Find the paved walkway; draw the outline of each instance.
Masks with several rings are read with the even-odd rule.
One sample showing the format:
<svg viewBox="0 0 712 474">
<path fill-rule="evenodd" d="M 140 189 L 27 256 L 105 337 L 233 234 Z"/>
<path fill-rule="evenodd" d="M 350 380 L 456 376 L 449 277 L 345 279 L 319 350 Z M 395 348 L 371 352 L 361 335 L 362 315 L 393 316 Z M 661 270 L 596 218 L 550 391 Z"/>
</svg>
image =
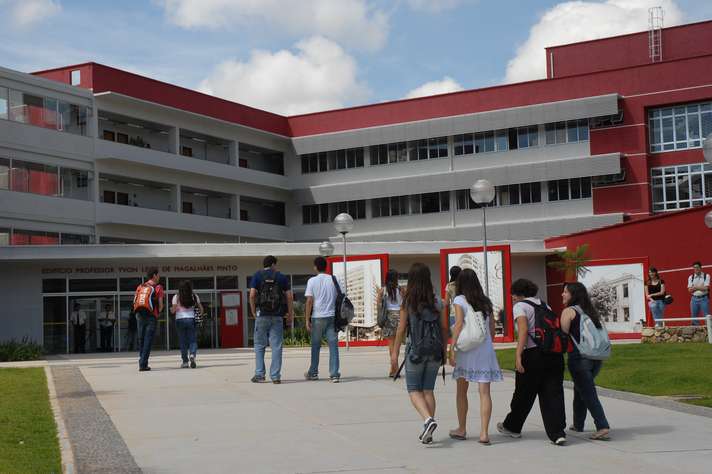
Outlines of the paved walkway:
<svg viewBox="0 0 712 474">
<path fill-rule="evenodd" d="M 551 445 L 544 434 L 538 408 L 533 409 L 520 440 L 500 437 L 493 425 L 505 416 L 513 389 L 512 377 L 493 385 L 494 410 L 490 448 L 476 443 L 479 422 L 476 390 L 471 392 L 470 428 L 474 439 L 458 443 L 447 438 L 447 430 L 455 425 L 454 382 L 448 377 L 445 387 L 439 378 L 437 388 L 439 429 L 435 434 L 436 442 L 428 447 L 418 443 L 417 436 L 421 425 L 409 403 L 402 380 L 395 383 L 384 377 L 386 357 L 382 349 L 353 349 L 347 354 L 342 350 L 342 384 L 331 384 L 327 381 L 306 382 L 301 378 L 309 361 L 306 350 L 286 350 L 282 386 L 249 383 L 254 365 L 250 351 L 224 351 L 200 354 L 198 370 L 179 369 L 179 356 L 163 353 L 151 358 L 152 372 L 138 373 L 135 357 L 105 356 L 50 361 L 53 370 L 66 365 L 78 367 L 128 448 L 136 464 L 145 473 L 245 472 L 306 473 L 341 472 L 448 472 L 548 473 L 564 471 L 583 473 L 707 473 L 712 459 L 712 419 L 613 398 L 602 399 L 613 429 L 611 442 L 591 442 L 584 436 L 569 436 L 569 446 L 562 448 Z M 571 391 L 565 390 L 570 417 Z M 322 357 L 322 369 L 327 366 L 326 357 Z M 592 429 L 590 417 L 586 428 Z"/>
</svg>

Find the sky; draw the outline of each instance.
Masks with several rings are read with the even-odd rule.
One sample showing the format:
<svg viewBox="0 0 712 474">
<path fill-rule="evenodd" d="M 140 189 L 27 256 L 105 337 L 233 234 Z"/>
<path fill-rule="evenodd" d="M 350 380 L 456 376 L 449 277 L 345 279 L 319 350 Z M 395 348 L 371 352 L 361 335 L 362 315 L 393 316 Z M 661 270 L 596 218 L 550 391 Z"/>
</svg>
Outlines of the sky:
<svg viewBox="0 0 712 474">
<path fill-rule="evenodd" d="M 94 61 L 281 114 L 289 115 L 543 78 L 545 74 L 545 47 L 648 29 L 648 7 L 663 6 L 666 26 L 712 19 L 712 0 L 589 0 L 567 1 L 530 0 L 97 0 L 0 0 L 0 15 L 4 20 L 0 35 L 0 66 L 26 72 Z"/>
</svg>

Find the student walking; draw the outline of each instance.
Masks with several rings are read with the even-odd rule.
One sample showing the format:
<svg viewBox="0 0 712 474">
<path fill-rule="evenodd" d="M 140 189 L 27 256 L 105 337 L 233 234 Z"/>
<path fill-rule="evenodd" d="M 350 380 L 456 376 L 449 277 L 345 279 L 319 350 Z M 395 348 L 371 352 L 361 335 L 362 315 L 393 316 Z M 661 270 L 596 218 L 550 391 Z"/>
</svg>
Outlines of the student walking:
<svg viewBox="0 0 712 474">
<path fill-rule="evenodd" d="M 702 272 L 702 265 L 700 261 L 693 263 L 693 274 L 688 277 L 688 290 L 691 295 L 690 307 L 692 318 L 703 318 L 710 314 L 709 300 L 710 280 L 710 275 Z M 698 325 L 700 321 L 693 320 L 691 325 Z"/>
<path fill-rule="evenodd" d="M 656 326 L 660 325 L 659 320 L 664 319 L 665 301 L 666 290 L 665 287 L 665 281 L 661 279 L 656 268 L 652 266 L 649 270 L 649 277 L 645 289 L 647 302 L 652 314 Z"/>
<path fill-rule="evenodd" d="M 379 289 L 377 296 L 379 303 L 379 314 L 382 309 L 386 311 L 387 318 L 384 327 L 382 327 L 382 337 L 388 341 L 389 356 L 390 366 L 389 377 L 393 377 L 398 369 L 398 358 L 399 354 L 396 352 L 394 357 L 395 338 L 400 318 L 400 309 L 402 305 L 403 297 L 403 290 L 398 284 L 398 272 L 393 269 L 389 269 L 386 275 L 385 286 Z"/>
<path fill-rule="evenodd" d="M 148 270 L 145 282 L 136 288 L 134 299 L 133 308 L 137 316 L 139 359 L 139 372 L 152 370 L 148 364 L 158 317 L 164 306 L 164 288 L 159 284 L 160 280 L 159 272 L 157 268 L 153 268 Z"/>
<path fill-rule="evenodd" d="M 338 291 L 337 291 L 335 278 L 326 274 L 327 262 L 324 257 L 317 257 L 314 261 L 314 269 L 318 274 L 308 280 L 305 293 L 306 299 L 305 315 L 307 331 L 311 332 L 311 360 L 309 369 L 304 375 L 307 380 L 318 380 L 318 369 L 322 338 L 326 338 L 329 349 L 329 367 L 330 381 L 337 384 L 340 380 L 338 344 L 337 332 L 335 328 L 335 308 Z"/>
<path fill-rule="evenodd" d="M 591 301 L 585 286 L 580 282 L 565 283 L 564 291 L 562 295 L 563 303 L 566 307 L 561 316 L 561 324 L 563 331 L 570 335 L 575 343 L 572 350 L 568 355 L 568 366 L 574 385 L 573 416 L 573 424 L 569 430 L 583 433 L 587 410 L 592 414 L 597 431 L 589 438 L 595 440 L 608 440 L 610 428 L 596 390 L 595 379 L 602 367 L 602 361 L 588 358 L 580 352 L 577 346 L 581 340 L 581 325 L 582 317 L 589 317 L 597 329 L 603 328 L 599 316 Z"/>
<path fill-rule="evenodd" d="M 518 334 L 515 362 L 516 369 L 515 380 L 515 389 L 510 406 L 510 411 L 503 422 L 497 424 L 497 428 L 500 433 L 515 438 L 520 438 L 523 426 L 537 396 L 546 433 L 552 443 L 561 446 L 566 444 L 566 435 L 564 431 L 566 424 L 563 384 L 564 362 L 563 353 L 546 351 L 538 346 L 534 338 L 537 316 L 558 319 L 549 306 L 537 297 L 538 287 L 531 281 L 524 279 L 518 279 L 511 286 L 512 299 L 514 303 L 513 312 Z"/>
<path fill-rule="evenodd" d="M 254 346 L 256 362 L 255 374 L 251 380 L 254 383 L 260 383 L 265 381 L 266 370 L 264 361 L 266 348 L 269 343 L 272 353 L 272 357 L 270 369 L 270 378 L 274 384 L 281 384 L 282 353 L 284 328 L 284 316 L 288 315 L 288 325 L 292 323 L 294 315 L 293 306 L 293 296 L 289 279 L 284 275 L 277 271 L 277 259 L 271 255 L 264 258 L 263 263 L 263 269 L 256 272 L 250 282 L 249 300 L 251 311 L 255 315 Z"/>
<path fill-rule="evenodd" d="M 429 268 L 421 263 L 414 263 L 409 270 L 407 286 L 402 304 L 392 359 L 393 364 L 397 363 L 397 355 L 407 332 L 409 339 L 406 347 L 405 360 L 406 380 L 407 390 L 412 404 L 424 422 L 418 439 L 424 444 L 430 444 L 433 439 L 433 433 L 438 426 L 435 419 L 436 403 L 433 390 L 440 367 L 444 364 L 444 358 L 448 336 L 447 315 L 435 297 Z"/>
<path fill-rule="evenodd" d="M 464 269 L 459 274 L 456 281 L 456 296 L 453 301 L 455 312 L 455 322 L 452 332 L 452 341 L 449 352 L 449 364 L 454 367 L 453 377 L 457 382 L 457 390 L 456 401 L 459 426 L 448 434 L 452 439 L 465 440 L 467 436 L 466 421 L 469 404 L 467 394 L 470 382 L 477 383 L 480 397 L 480 418 L 481 422 L 479 443 L 490 446 L 489 427 L 492 410 L 492 402 L 489 383 L 502 381 L 502 375 L 493 346 L 495 324 L 492 303 L 484 293 L 476 273 L 470 269 Z M 484 341 L 473 349 L 466 351 L 456 350 L 456 344 L 465 324 L 465 316 L 469 311 L 481 312 L 485 320 L 486 336 Z"/>
<path fill-rule="evenodd" d="M 171 308 L 171 313 L 175 314 L 175 321 L 180 347 L 182 363 L 181 368 L 196 368 L 197 344 L 197 334 L 195 316 L 197 311 L 199 315 L 203 313 L 203 307 L 198 296 L 194 294 L 191 282 L 187 280 L 182 282 L 179 287 L 179 292 L 173 296 Z"/>
</svg>

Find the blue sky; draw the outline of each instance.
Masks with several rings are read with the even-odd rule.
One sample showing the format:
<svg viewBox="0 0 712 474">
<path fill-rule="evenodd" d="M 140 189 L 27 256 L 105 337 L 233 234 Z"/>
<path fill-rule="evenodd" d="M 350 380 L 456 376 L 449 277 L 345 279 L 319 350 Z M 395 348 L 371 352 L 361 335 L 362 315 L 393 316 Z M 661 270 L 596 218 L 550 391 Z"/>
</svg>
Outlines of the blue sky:
<svg viewBox="0 0 712 474">
<path fill-rule="evenodd" d="M 543 74 L 543 46 L 639 30 L 647 26 L 647 6 L 664 5 L 667 25 L 712 19 L 712 2 L 706 0 L 597 0 L 570 2 L 538 0 L 241 0 L 130 0 L 117 2 L 69 0 L 0 0 L 0 10 L 8 14 L 10 27 L 0 30 L 0 66 L 25 71 L 30 71 L 89 61 L 96 61 L 274 111 L 289 114 L 403 98 L 409 95 L 427 94 L 536 78 Z"/>
</svg>

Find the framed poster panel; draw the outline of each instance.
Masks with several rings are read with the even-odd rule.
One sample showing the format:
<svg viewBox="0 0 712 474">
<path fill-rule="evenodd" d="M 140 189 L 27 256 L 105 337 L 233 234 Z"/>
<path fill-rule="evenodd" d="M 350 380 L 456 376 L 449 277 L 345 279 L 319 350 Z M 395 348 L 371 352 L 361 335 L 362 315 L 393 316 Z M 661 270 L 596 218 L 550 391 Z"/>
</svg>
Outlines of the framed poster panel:
<svg viewBox="0 0 712 474">
<path fill-rule="evenodd" d="M 489 287 L 489 296 L 494 306 L 495 327 L 496 333 L 495 342 L 510 342 L 514 340 L 512 315 L 512 307 L 510 290 L 511 282 L 511 258 L 509 245 L 497 245 L 487 247 Z M 469 247 L 465 248 L 449 248 L 440 250 L 441 276 L 441 296 L 444 300 L 450 269 L 454 266 L 475 270 L 484 291 L 485 287 L 484 274 L 484 254 L 483 247 Z"/>
</svg>

